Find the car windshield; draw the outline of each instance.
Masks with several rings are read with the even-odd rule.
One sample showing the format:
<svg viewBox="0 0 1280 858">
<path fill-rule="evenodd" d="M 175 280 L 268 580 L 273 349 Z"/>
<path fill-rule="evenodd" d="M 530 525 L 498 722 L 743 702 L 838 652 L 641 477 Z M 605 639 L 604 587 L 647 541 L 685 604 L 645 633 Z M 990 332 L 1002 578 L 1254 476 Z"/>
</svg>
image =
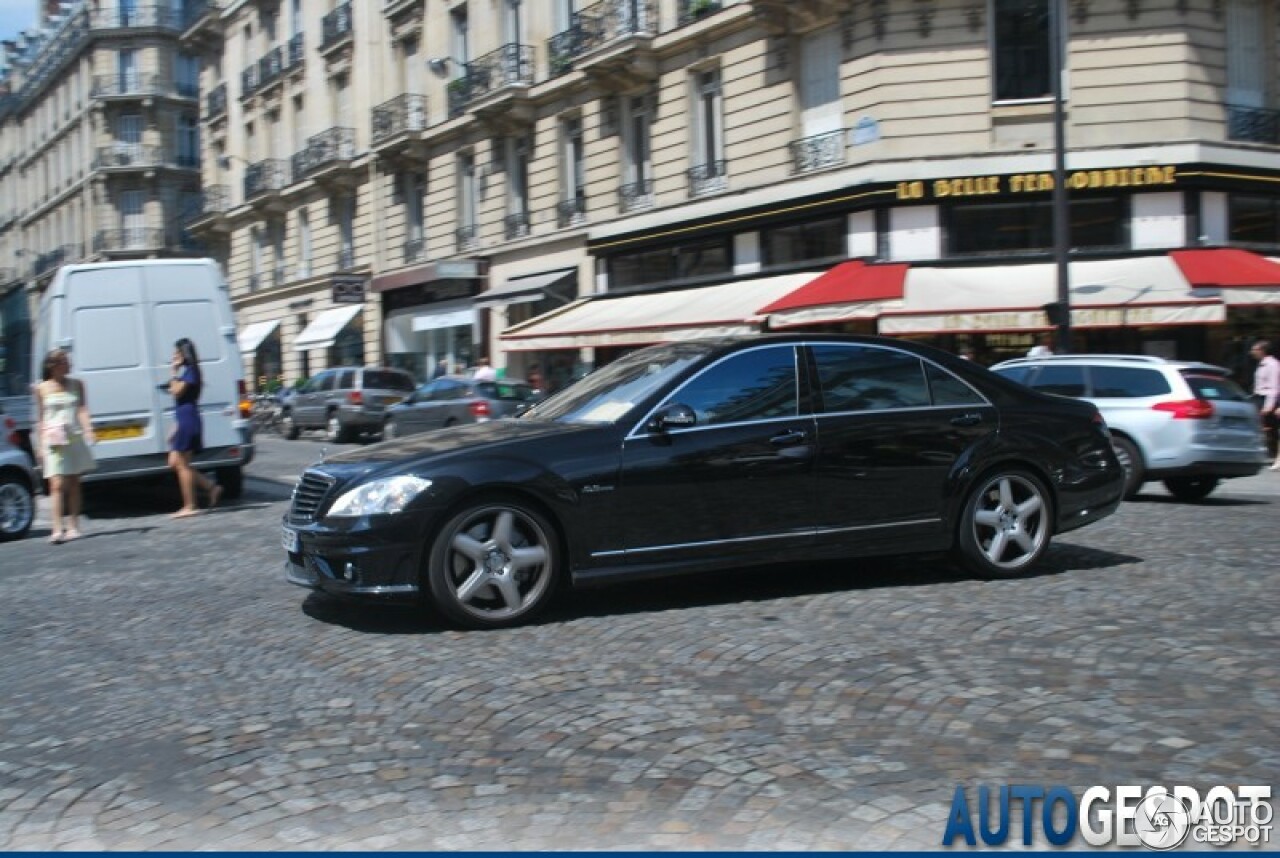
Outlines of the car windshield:
<svg viewBox="0 0 1280 858">
<path fill-rule="evenodd" d="M 613 423 L 622 419 L 640 402 L 679 375 L 692 364 L 706 355 L 710 347 L 706 344 L 685 343 L 646 349 L 630 354 L 587 376 L 535 406 L 526 413 L 524 419 L 540 419 L 572 423 Z"/>
<path fill-rule="evenodd" d="M 410 376 L 396 372 L 378 371 L 365 371 L 364 384 L 365 389 L 397 390 L 410 391 L 414 389 L 414 382 Z"/>
</svg>

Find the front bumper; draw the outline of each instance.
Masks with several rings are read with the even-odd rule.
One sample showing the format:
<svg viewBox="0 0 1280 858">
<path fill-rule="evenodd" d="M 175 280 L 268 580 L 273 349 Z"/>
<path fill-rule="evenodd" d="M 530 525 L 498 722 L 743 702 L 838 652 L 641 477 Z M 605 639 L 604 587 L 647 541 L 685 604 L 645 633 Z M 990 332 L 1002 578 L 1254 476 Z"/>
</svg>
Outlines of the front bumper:
<svg viewBox="0 0 1280 858">
<path fill-rule="evenodd" d="M 410 601 L 416 598 L 426 550 L 421 530 L 408 521 L 394 521 L 398 516 L 384 516 L 382 521 L 359 520 L 347 529 L 329 527 L 319 523 L 300 525 L 284 521 L 283 528 L 297 535 L 296 551 L 286 549 L 285 576 L 287 581 L 296 585 L 343 597 Z"/>
</svg>

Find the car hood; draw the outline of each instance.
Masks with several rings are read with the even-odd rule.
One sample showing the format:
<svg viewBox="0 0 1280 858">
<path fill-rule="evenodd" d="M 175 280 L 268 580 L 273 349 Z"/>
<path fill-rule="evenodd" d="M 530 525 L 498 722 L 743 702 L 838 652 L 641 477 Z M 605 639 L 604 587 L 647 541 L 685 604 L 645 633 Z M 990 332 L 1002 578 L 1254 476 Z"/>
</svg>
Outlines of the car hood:
<svg viewBox="0 0 1280 858">
<path fill-rule="evenodd" d="M 543 437 L 588 431 L 599 426 L 527 419 L 500 419 L 482 423 L 464 424 L 383 442 L 366 447 L 349 450 L 325 460 L 324 465 L 365 465 L 370 470 L 381 464 L 414 462 L 478 448 L 489 448 Z"/>
</svg>

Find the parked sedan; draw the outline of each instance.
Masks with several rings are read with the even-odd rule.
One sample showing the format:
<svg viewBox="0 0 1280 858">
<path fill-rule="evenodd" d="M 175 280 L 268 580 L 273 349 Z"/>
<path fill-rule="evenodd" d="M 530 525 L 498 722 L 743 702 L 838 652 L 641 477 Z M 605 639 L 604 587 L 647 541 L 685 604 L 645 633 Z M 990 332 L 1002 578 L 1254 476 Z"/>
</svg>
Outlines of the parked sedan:
<svg viewBox="0 0 1280 858">
<path fill-rule="evenodd" d="M 547 604 L 559 586 L 831 557 L 950 550 L 972 572 L 994 578 L 1022 575 L 1044 555 L 1053 536 L 1111 515 L 1121 501 L 1124 477 L 1097 409 L 1088 403 L 1038 393 L 928 346 L 878 338 L 792 335 L 695 341 L 654 347 L 629 354 L 539 404 L 521 418 L 465 425 L 349 451 L 307 469 L 295 490 L 282 532 L 290 582 L 343 596 L 420 598 L 456 624 L 493 628 L 528 620 Z"/>
<path fill-rule="evenodd" d="M 465 376 L 444 376 L 423 385 L 402 403 L 388 409 L 384 429 L 384 438 L 389 439 L 465 423 L 483 422 L 491 419 L 514 415 L 535 399 L 535 391 L 527 382 L 511 379 L 480 381 Z"/>
</svg>

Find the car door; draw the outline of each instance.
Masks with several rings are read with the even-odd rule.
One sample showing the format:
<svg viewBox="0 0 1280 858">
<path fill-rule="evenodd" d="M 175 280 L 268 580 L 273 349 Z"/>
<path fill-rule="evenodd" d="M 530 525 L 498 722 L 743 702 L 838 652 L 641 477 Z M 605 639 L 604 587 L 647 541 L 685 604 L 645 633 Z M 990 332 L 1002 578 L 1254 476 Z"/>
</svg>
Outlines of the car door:
<svg viewBox="0 0 1280 858">
<path fill-rule="evenodd" d="M 813 482 L 813 418 L 803 395 L 795 346 L 789 343 L 754 347 L 725 356 L 685 382 L 658 406 L 656 414 L 675 406 L 686 406 L 697 417 L 693 425 L 653 432 L 648 419 L 633 429 L 623 444 L 619 485 L 621 518 L 629 563 L 637 563 L 726 558 L 747 554 L 756 559 L 781 558 L 810 542 L 814 501 Z"/>
<path fill-rule="evenodd" d="M 816 433 L 815 487 L 820 501 L 817 523 L 817 541 L 859 545 L 900 540 L 905 550 L 917 538 L 943 537 L 948 480 L 972 448 L 998 427 L 996 410 L 979 393 L 956 376 L 910 352 L 880 345 L 831 343 L 810 346 L 815 387 Z"/>
<path fill-rule="evenodd" d="M 294 401 L 293 409 L 295 423 L 302 427 L 313 427 L 322 425 L 324 421 L 324 401 L 335 380 L 336 372 L 331 370 L 322 372 L 311 378 L 300 390 Z"/>
<path fill-rule="evenodd" d="M 437 382 L 429 382 L 419 387 L 403 404 L 393 410 L 398 431 L 401 435 L 424 431 L 426 427 L 426 417 L 430 404 L 430 399 Z"/>
</svg>

